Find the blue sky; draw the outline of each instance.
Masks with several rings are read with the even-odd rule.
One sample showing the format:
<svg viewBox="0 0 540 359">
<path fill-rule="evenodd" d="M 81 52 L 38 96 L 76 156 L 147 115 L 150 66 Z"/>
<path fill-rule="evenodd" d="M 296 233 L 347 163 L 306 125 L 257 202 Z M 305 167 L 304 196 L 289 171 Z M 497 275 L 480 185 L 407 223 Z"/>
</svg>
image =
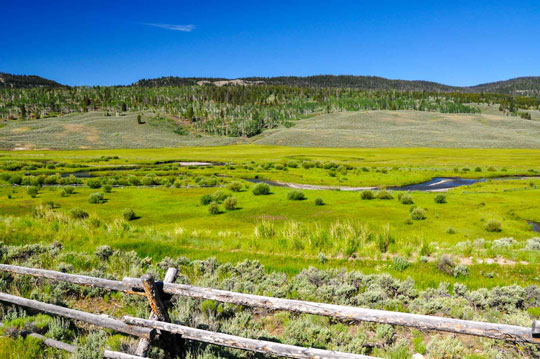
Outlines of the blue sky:
<svg viewBox="0 0 540 359">
<path fill-rule="evenodd" d="M 129 84 L 139 79 L 171 75 L 178 76 L 225 77 L 332 74 L 376 75 L 391 78 L 429 80 L 454 85 L 470 85 L 521 76 L 540 75 L 540 1 L 396 1 L 384 0 L 362 1 L 252 1 L 162 1 L 114 0 L 104 1 L 60 0 L 48 1 L 0 0 L 0 72 L 40 75 L 70 85 L 102 85 Z"/>
</svg>

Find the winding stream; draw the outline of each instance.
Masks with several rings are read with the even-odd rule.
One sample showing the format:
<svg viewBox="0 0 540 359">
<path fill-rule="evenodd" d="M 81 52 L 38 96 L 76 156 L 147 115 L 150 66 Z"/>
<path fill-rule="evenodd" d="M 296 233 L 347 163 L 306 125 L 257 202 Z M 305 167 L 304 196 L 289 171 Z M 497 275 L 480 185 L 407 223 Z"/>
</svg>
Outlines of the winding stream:
<svg viewBox="0 0 540 359">
<path fill-rule="evenodd" d="M 516 177 L 501 177 L 474 179 L 469 179 L 457 177 L 436 177 L 428 181 L 410 185 L 402 186 L 393 186 L 387 187 L 388 190 L 403 191 L 445 192 L 450 189 L 474 184 L 480 182 L 485 182 L 489 180 L 513 180 L 526 179 L 531 177 Z M 360 191 L 377 189 L 377 187 L 361 187 L 339 186 L 312 185 L 283 182 L 263 179 L 256 179 L 242 178 L 245 180 L 252 183 L 266 183 L 273 186 L 298 189 L 313 190 L 330 190 L 353 191 Z"/>
</svg>

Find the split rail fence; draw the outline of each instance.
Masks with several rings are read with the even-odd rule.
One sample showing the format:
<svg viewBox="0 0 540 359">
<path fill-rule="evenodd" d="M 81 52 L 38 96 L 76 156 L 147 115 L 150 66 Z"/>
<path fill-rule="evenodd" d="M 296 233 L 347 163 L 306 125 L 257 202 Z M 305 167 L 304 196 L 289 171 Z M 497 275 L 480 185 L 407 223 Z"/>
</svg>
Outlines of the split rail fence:
<svg viewBox="0 0 540 359">
<path fill-rule="evenodd" d="M 92 324 L 96 326 L 113 330 L 140 338 L 135 355 L 110 351 L 104 351 L 104 358 L 144 358 L 152 342 L 158 343 L 162 347 L 172 356 L 183 356 L 185 339 L 195 341 L 281 357 L 295 358 L 362 359 L 375 359 L 370 356 L 296 346 L 247 338 L 198 329 L 171 323 L 167 308 L 168 298 L 175 295 L 220 302 L 275 311 L 286 311 L 324 316 L 348 322 L 370 322 L 415 328 L 425 331 L 438 331 L 483 337 L 519 343 L 527 343 L 540 345 L 540 321 L 533 321 L 531 327 L 527 327 L 457 319 L 354 307 L 261 296 L 174 283 L 177 275 L 177 269 L 169 268 L 163 281 L 156 282 L 151 275 L 146 274 L 139 278 L 125 278 L 119 281 L 47 270 L 0 264 L 0 271 L 93 287 L 145 296 L 152 310 L 150 317 L 146 319 L 124 316 L 121 320 L 58 306 L 3 293 L 0 293 L 0 302 L 7 303 Z M 47 345 L 71 352 L 75 351 L 75 347 L 69 344 L 46 338 L 36 333 L 22 333 L 41 339 Z"/>
</svg>

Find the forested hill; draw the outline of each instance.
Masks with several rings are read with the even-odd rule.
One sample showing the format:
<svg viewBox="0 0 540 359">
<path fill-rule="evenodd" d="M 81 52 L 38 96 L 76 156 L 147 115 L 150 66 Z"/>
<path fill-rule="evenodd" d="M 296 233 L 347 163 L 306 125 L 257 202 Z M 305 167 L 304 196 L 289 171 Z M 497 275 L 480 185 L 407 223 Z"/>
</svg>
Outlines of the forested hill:
<svg viewBox="0 0 540 359">
<path fill-rule="evenodd" d="M 236 79 L 214 78 L 198 78 L 166 77 L 151 79 L 143 79 L 133 84 L 133 86 L 152 87 L 197 85 L 212 84 L 220 86 L 230 84 L 243 84 L 247 85 L 254 84 L 280 85 L 285 86 L 331 88 L 352 88 L 362 90 L 387 90 L 410 91 L 442 92 L 487 93 L 500 93 L 504 94 L 540 96 L 540 77 L 523 77 L 502 81 L 464 87 L 450 86 L 434 82 L 424 81 L 393 80 L 375 76 L 331 75 L 317 75 L 304 77 L 291 76 L 269 77 L 248 77 Z"/>
<path fill-rule="evenodd" d="M 473 92 L 482 92 L 499 93 L 517 95 L 540 96 L 540 75 L 535 77 L 521 77 L 508 80 L 483 84 L 468 88 Z"/>
<path fill-rule="evenodd" d="M 22 88 L 45 87 L 63 87 L 63 85 L 57 82 L 37 76 L 31 75 L 16 75 L 4 73 L 0 73 L 0 88 Z"/>
<path fill-rule="evenodd" d="M 383 90 L 416 91 L 441 92 L 456 92 L 460 91 L 460 87 L 454 87 L 427 81 L 418 81 L 392 80 L 374 76 L 330 75 L 318 75 L 314 76 L 301 77 L 293 76 L 267 77 L 250 77 L 235 79 L 235 80 L 220 78 L 195 78 L 165 77 L 153 79 L 144 79 L 132 84 L 135 86 L 152 87 L 171 86 L 178 86 L 202 84 L 214 84 L 218 85 L 235 84 L 262 84 L 301 87 L 340 88 L 353 88 L 363 90 Z"/>
</svg>

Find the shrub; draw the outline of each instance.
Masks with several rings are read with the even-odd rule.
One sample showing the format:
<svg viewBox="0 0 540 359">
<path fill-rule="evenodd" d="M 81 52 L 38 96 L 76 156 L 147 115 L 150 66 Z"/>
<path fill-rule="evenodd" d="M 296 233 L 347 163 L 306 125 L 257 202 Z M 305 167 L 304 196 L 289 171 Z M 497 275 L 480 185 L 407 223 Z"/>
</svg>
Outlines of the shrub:
<svg viewBox="0 0 540 359">
<path fill-rule="evenodd" d="M 235 210 L 237 207 L 237 202 L 236 198 L 232 197 L 227 197 L 224 202 L 224 206 L 226 210 Z"/>
<path fill-rule="evenodd" d="M 398 271 L 401 272 L 408 268 L 410 264 L 405 258 L 398 256 L 393 258 L 393 268 Z"/>
<path fill-rule="evenodd" d="M 442 272 L 451 275 L 455 274 L 454 273 L 455 264 L 454 263 L 450 256 L 446 254 L 443 254 L 439 259 L 439 260 L 437 264 L 437 268 Z"/>
<path fill-rule="evenodd" d="M 94 253 L 99 259 L 103 261 L 108 259 L 113 253 L 113 251 L 111 247 L 107 245 L 102 245 L 98 247 L 97 247 Z"/>
<path fill-rule="evenodd" d="M 212 201 L 219 203 L 223 202 L 228 196 L 227 195 L 224 191 L 223 191 L 220 190 L 215 192 L 211 195 Z"/>
<path fill-rule="evenodd" d="M 88 198 L 88 202 L 92 204 L 100 204 L 105 202 L 104 196 L 103 193 L 99 192 L 98 193 L 94 193 L 90 194 Z"/>
<path fill-rule="evenodd" d="M 206 194 L 207 195 L 203 195 L 200 199 L 200 203 L 203 205 L 207 205 L 211 203 L 212 201 L 212 197 L 210 195 Z"/>
<path fill-rule="evenodd" d="M 447 229 L 447 233 L 452 235 L 456 233 L 455 229 L 451 227 Z"/>
<path fill-rule="evenodd" d="M 316 198 L 315 201 L 314 200 L 316 206 L 323 206 L 325 204 L 322 198 Z"/>
<path fill-rule="evenodd" d="M 361 192 L 361 199 L 364 200 L 370 200 L 374 199 L 374 195 L 372 191 L 370 190 L 365 190 Z"/>
<path fill-rule="evenodd" d="M 36 198 L 39 191 L 37 187 L 32 186 L 27 189 L 27 194 L 32 198 Z"/>
<path fill-rule="evenodd" d="M 414 203 L 413 199 L 411 195 L 407 193 L 401 195 L 400 201 L 402 204 L 409 205 Z"/>
<path fill-rule="evenodd" d="M 91 189 L 96 189 L 101 188 L 102 185 L 99 179 L 95 178 L 97 179 L 88 179 L 87 182 L 88 187 L 93 188 Z"/>
<path fill-rule="evenodd" d="M 491 232 L 500 232 L 502 231 L 502 227 L 501 223 L 495 220 L 491 220 L 486 224 L 485 229 L 486 231 Z"/>
<path fill-rule="evenodd" d="M 211 202 L 208 207 L 208 212 L 213 215 L 216 215 L 220 213 L 220 211 L 218 203 L 214 202 Z"/>
<path fill-rule="evenodd" d="M 437 194 L 434 199 L 434 202 L 440 204 L 442 204 L 447 203 L 446 196 L 447 195 L 441 194 Z"/>
<path fill-rule="evenodd" d="M 458 265 L 454 268 L 453 273 L 454 277 L 458 278 L 459 277 L 466 277 L 468 274 L 468 267 L 465 265 L 461 264 L 459 265 Z"/>
<path fill-rule="evenodd" d="M 104 187 L 103 185 L 104 191 L 106 193 L 111 193 L 112 191 L 112 185 L 108 184 L 107 183 Z"/>
<path fill-rule="evenodd" d="M 392 194 L 389 192 L 385 190 L 380 190 L 382 191 L 378 191 L 376 195 L 376 198 L 382 200 L 391 200 L 394 198 Z"/>
<path fill-rule="evenodd" d="M 528 250 L 535 251 L 540 251 L 540 239 L 539 237 L 535 237 L 528 240 L 527 239 L 527 244 L 525 248 Z"/>
<path fill-rule="evenodd" d="M 507 249 L 512 248 L 515 242 L 516 242 L 513 238 L 509 237 L 510 238 L 501 238 L 497 240 L 494 240 L 492 244 L 492 249 Z"/>
<path fill-rule="evenodd" d="M 127 208 L 123 210 L 122 214 L 123 218 L 127 221 L 131 221 L 137 219 L 137 217 L 133 209 L 129 208 Z"/>
<path fill-rule="evenodd" d="M 301 200 L 305 200 L 306 198 L 304 193 L 300 191 L 294 190 L 289 192 L 288 191 L 287 198 L 289 200 L 293 200 L 297 201 Z"/>
<path fill-rule="evenodd" d="M 254 195 L 269 195 L 270 193 L 270 187 L 268 184 L 264 183 L 258 183 L 254 188 L 252 192 L 253 192 Z"/>
<path fill-rule="evenodd" d="M 75 353 L 70 358 L 77 359 L 99 359 L 103 358 L 104 349 L 105 343 L 107 339 L 107 334 L 102 330 L 98 332 L 90 333 L 84 341 L 84 337 L 79 337 L 77 341 L 76 349 Z"/>
<path fill-rule="evenodd" d="M 130 175 L 128 178 L 128 183 L 133 186 L 138 186 L 140 183 L 140 181 L 138 177 L 133 175 Z"/>
<path fill-rule="evenodd" d="M 87 212 L 79 208 L 73 208 L 70 212 L 72 218 L 77 219 L 85 219 L 89 216 Z"/>
<path fill-rule="evenodd" d="M 410 218 L 413 220 L 425 220 L 426 218 L 425 210 L 421 208 L 417 207 L 413 209 L 410 214 Z"/>
<path fill-rule="evenodd" d="M 72 186 L 66 186 L 63 188 L 63 192 L 64 192 L 68 195 L 70 195 L 74 193 L 74 187 Z"/>
<path fill-rule="evenodd" d="M 475 170 L 475 172 L 482 172 L 482 168 L 480 167 L 476 167 Z"/>
<path fill-rule="evenodd" d="M 242 183 L 236 181 L 234 182 L 233 182 L 228 185 L 228 189 L 233 192 L 240 192 L 242 189 Z"/>
</svg>

